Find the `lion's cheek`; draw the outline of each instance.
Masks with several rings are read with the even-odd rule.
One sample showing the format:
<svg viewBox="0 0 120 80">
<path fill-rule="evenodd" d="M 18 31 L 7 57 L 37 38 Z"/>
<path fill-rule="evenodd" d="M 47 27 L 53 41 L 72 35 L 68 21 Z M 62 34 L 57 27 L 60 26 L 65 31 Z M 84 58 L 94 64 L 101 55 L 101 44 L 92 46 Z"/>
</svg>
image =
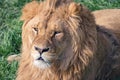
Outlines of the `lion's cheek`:
<svg viewBox="0 0 120 80">
<path fill-rule="evenodd" d="M 28 40 L 30 43 L 31 44 L 32 44 L 35 37 L 35 34 L 31 33 L 33 34 L 29 34 L 28 36 Z"/>
<path fill-rule="evenodd" d="M 33 41 L 33 40 L 29 35 L 28 38 L 29 41 L 31 45 Z"/>
</svg>

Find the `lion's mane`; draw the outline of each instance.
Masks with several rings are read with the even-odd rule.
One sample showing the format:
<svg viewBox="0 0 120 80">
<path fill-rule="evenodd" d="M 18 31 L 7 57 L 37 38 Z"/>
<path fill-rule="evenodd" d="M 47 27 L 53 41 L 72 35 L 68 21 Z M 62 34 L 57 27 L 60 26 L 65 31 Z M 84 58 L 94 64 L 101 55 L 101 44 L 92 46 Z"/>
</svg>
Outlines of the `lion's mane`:
<svg viewBox="0 0 120 80">
<path fill-rule="evenodd" d="M 23 13 L 21 18 L 24 22 L 24 24 L 22 28 L 22 40 L 23 44 L 22 49 L 22 57 L 20 62 L 17 76 L 17 80 L 82 80 L 80 79 L 89 80 L 87 79 L 91 80 L 95 79 L 95 76 L 97 71 L 100 67 L 101 62 L 99 61 L 103 61 L 101 57 L 105 58 L 106 57 L 101 55 L 107 55 L 106 54 L 106 50 L 105 52 L 104 48 L 101 49 L 102 46 L 109 48 L 107 45 L 101 45 L 102 43 L 108 44 L 106 38 L 101 36 L 104 36 L 102 35 L 98 35 L 101 33 L 97 33 L 96 26 L 93 15 L 91 13 L 87 8 L 80 4 L 77 4 L 68 0 L 46 0 L 48 1 L 39 2 L 41 3 L 34 1 L 32 2 L 27 4 L 23 9 Z M 29 52 L 30 44 L 28 41 L 28 37 L 26 36 L 31 34 L 32 33 L 28 33 L 25 28 L 26 25 L 28 21 L 34 17 L 36 15 L 41 14 L 40 12 L 44 9 L 45 9 L 49 12 L 54 11 L 55 9 L 56 13 L 54 14 L 55 16 L 57 15 L 62 18 L 66 19 L 66 23 L 69 24 L 69 32 L 72 38 L 71 40 L 72 42 L 72 49 L 74 53 L 72 60 L 68 63 L 65 61 L 55 62 L 53 67 L 44 70 L 34 67 L 31 62 L 32 57 L 31 59 Z M 100 41 L 96 41 L 101 38 L 106 40 Z M 60 65 L 60 63 L 62 63 L 65 65 Z M 50 12 L 49 16 L 51 14 Z M 63 16 L 64 14 L 64 18 Z M 99 51 L 98 49 L 99 47 Z"/>
</svg>

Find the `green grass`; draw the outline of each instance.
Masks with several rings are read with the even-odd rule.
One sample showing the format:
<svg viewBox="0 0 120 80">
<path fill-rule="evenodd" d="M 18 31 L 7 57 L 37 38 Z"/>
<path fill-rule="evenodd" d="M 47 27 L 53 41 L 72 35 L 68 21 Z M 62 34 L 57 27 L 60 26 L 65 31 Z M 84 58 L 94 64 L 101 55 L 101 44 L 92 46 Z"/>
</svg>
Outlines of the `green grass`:
<svg viewBox="0 0 120 80">
<path fill-rule="evenodd" d="M 31 0 L 0 0 L 0 80 L 13 80 L 15 79 L 15 75 L 17 68 L 18 63 L 16 62 L 11 63 L 13 64 L 8 64 L 7 60 L 6 62 L 6 57 L 9 55 L 13 54 L 17 53 L 16 54 L 20 53 L 21 45 L 21 29 L 22 23 L 19 19 L 21 14 L 21 9 L 24 4 L 30 1 Z"/>
<path fill-rule="evenodd" d="M 16 72 L 17 69 L 18 65 L 18 63 L 17 62 L 13 62 L 10 64 L 6 61 L 6 57 L 12 54 L 16 54 L 20 53 L 21 47 L 21 27 L 23 22 L 22 22 L 19 20 L 21 13 L 22 6 L 28 2 L 32 0 L 0 0 L 0 80 L 14 80 L 16 75 L 15 76 Z M 120 0 L 75 0 L 76 2 L 80 2 L 86 6 L 91 10 L 96 10 L 110 8 L 120 8 Z"/>
<path fill-rule="evenodd" d="M 89 8 L 91 10 L 97 10 L 102 9 L 115 8 L 120 8 L 120 0 L 76 0 L 74 1 L 79 2 L 83 4 Z"/>
</svg>

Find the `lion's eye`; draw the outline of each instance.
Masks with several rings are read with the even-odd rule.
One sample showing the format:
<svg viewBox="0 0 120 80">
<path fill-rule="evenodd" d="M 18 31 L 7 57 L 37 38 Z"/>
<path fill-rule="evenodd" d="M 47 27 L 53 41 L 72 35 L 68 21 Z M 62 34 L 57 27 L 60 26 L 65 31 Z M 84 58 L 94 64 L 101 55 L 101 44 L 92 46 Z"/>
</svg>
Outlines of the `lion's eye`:
<svg viewBox="0 0 120 80">
<path fill-rule="evenodd" d="M 60 31 L 55 31 L 53 35 L 54 36 L 55 36 L 61 33 Z"/>
<path fill-rule="evenodd" d="M 60 40 L 63 36 L 63 32 L 57 31 L 55 31 L 54 34 L 55 39 Z"/>
<path fill-rule="evenodd" d="M 38 32 L 38 28 L 35 28 L 34 26 L 33 30 L 37 32 Z"/>
<path fill-rule="evenodd" d="M 54 34 L 54 36 L 60 34 L 58 33 L 62 33 L 59 31 L 55 31 Z"/>
</svg>

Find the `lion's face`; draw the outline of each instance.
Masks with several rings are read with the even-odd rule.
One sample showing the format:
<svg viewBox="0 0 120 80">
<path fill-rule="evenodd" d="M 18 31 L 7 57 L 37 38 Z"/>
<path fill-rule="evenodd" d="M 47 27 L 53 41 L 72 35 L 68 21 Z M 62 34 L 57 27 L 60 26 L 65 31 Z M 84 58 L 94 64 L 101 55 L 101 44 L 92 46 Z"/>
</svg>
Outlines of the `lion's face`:
<svg viewBox="0 0 120 80">
<path fill-rule="evenodd" d="M 51 66 L 52 64 L 53 63 L 58 60 L 65 58 L 66 52 L 67 53 L 68 51 L 72 51 L 70 50 L 71 44 L 71 40 L 68 28 L 68 25 L 63 21 L 59 18 L 53 17 L 48 21 L 46 19 L 39 15 L 36 16 L 27 23 L 25 27 L 26 27 L 25 29 L 27 30 L 28 34 L 27 33 L 28 38 L 28 42 L 27 42 L 30 46 L 30 54 L 33 59 L 33 64 L 38 67 L 42 68 L 46 68 Z M 69 56 L 66 57 L 66 58 L 69 57 Z M 67 54 L 67 56 L 68 55 L 70 54 Z M 63 56 L 64 54 L 64 58 Z"/>
</svg>

